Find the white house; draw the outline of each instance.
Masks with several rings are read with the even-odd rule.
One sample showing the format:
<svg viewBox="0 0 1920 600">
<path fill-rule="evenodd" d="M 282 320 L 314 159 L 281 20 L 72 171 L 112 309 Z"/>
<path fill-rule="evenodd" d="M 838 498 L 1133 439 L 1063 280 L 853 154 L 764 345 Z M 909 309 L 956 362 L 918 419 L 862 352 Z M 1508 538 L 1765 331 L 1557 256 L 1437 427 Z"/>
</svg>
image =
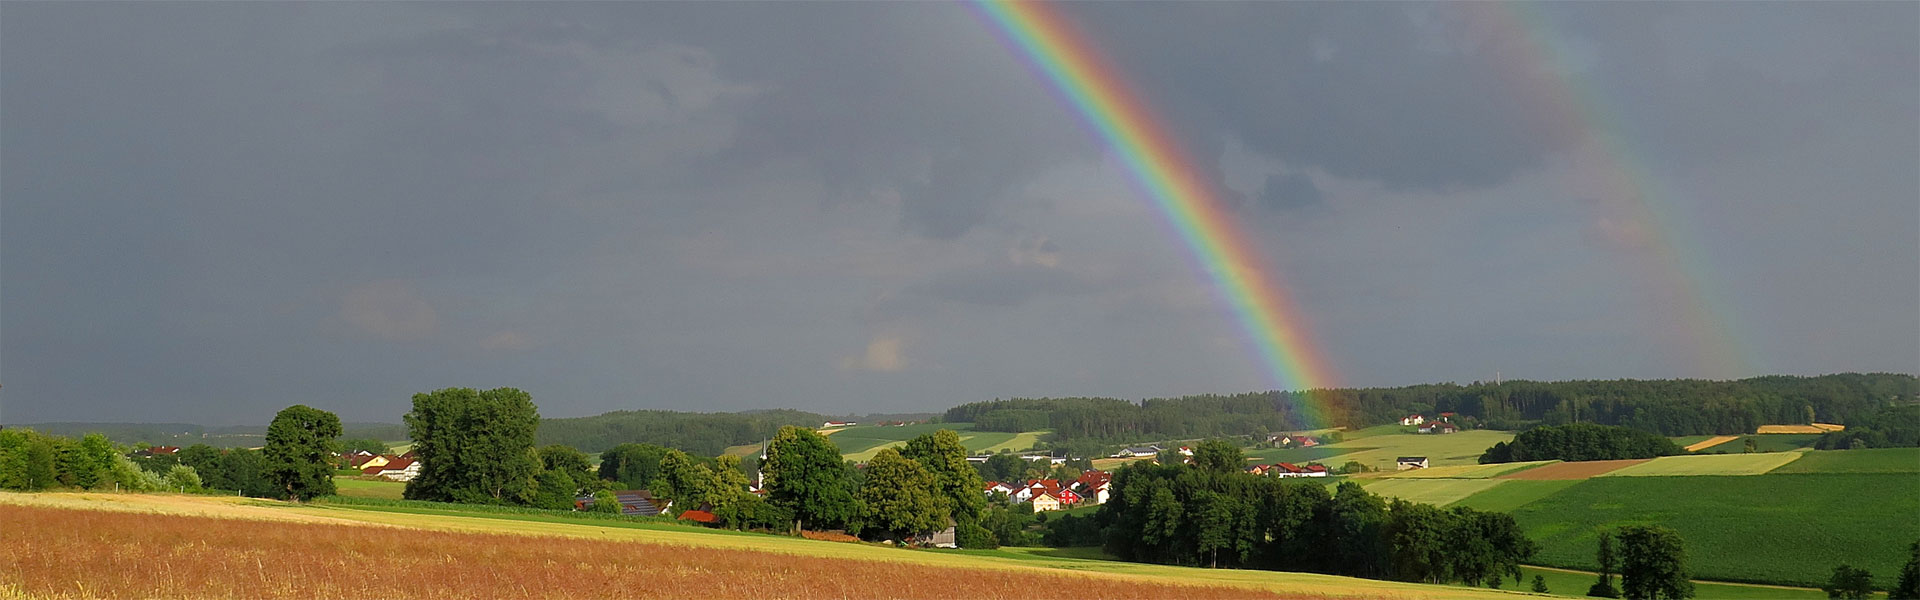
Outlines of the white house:
<svg viewBox="0 0 1920 600">
<path fill-rule="evenodd" d="M 1110 457 L 1114 458 L 1125 458 L 1148 457 L 1157 456 L 1161 449 L 1153 445 L 1139 447 L 1127 447 L 1122 449 Z"/>
<path fill-rule="evenodd" d="M 1423 424 L 1426 420 L 1423 415 L 1415 414 L 1404 417 L 1399 423 L 1404 426 L 1410 426 Z"/>
<path fill-rule="evenodd" d="M 396 458 L 381 464 L 362 469 L 362 474 L 380 477 L 394 481 L 407 482 L 412 480 L 420 474 L 421 468 L 421 461 L 405 458 Z"/>
<path fill-rule="evenodd" d="M 1423 456 L 1415 457 L 1399 457 L 1397 460 L 1397 470 L 1407 470 L 1429 468 L 1429 463 L 1428 458 Z"/>
</svg>

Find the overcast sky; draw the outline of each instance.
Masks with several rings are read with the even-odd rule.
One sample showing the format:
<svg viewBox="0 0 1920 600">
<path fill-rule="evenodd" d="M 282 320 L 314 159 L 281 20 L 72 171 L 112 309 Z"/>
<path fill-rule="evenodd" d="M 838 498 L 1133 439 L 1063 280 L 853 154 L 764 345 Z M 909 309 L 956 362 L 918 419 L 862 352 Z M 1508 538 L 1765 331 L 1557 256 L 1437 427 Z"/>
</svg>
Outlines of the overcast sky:
<svg viewBox="0 0 1920 600">
<path fill-rule="evenodd" d="M 0 419 L 262 423 L 287 404 L 308 403 L 355 421 L 398 421 L 413 393 L 450 386 L 526 388 L 548 417 L 626 409 L 729 410 L 786 407 L 834 413 L 929 411 L 992 397 L 1098 395 L 1133 398 L 1268 390 L 1278 383 L 1255 362 L 1246 335 L 1107 147 L 964 5 L 939 3 L 2 3 L 0 15 Z M 1320 352 L 1348 387 L 1506 379 L 1715 377 L 1920 369 L 1920 3 L 1552 3 L 1528 18 L 1494 13 L 1511 5 L 1427 3 L 1121 3 L 1061 5 L 1163 118 L 1285 281 Z M 1731 343 L 1743 359 L 1730 368 L 1702 357 Z"/>
</svg>

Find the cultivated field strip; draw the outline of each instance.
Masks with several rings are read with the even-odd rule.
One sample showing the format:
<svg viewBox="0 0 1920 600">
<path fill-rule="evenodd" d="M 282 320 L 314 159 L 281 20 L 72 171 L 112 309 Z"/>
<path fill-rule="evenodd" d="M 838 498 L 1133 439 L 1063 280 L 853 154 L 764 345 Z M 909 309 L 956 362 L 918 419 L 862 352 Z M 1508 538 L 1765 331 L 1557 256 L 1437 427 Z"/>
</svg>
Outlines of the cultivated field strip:
<svg viewBox="0 0 1920 600">
<path fill-rule="evenodd" d="M 1772 453 L 1677 456 L 1660 457 L 1644 463 L 1612 471 L 1598 476 L 1610 477 L 1661 476 L 1761 475 L 1792 462 L 1802 455 L 1798 452 L 1780 452 Z"/>
<path fill-rule="evenodd" d="M 1499 479 L 1377 479 L 1366 481 L 1363 485 L 1367 491 L 1380 495 L 1400 498 L 1408 501 L 1444 506 L 1492 488 L 1504 482 Z"/>
<path fill-rule="evenodd" d="M 1695 452 L 1739 439 L 1740 436 L 1723 436 L 1713 437 L 1685 446 L 1684 449 L 1690 452 Z"/>
<path fill-rule="evenodd" d="M 1506 474 L 1496 478 L 1505 480 L 1581 480 L 1647 462 L 1651 459 L 1629 459 L 1619 460 L 1563 462 Z"/>
<path fill-rule="evenodd" d="M 1380 477 L 1398 479 L 1483 479 L 1560 462 L 1561 461 L 1535 461 L 1425 468 L 1385 473 Z"/>
</svg>

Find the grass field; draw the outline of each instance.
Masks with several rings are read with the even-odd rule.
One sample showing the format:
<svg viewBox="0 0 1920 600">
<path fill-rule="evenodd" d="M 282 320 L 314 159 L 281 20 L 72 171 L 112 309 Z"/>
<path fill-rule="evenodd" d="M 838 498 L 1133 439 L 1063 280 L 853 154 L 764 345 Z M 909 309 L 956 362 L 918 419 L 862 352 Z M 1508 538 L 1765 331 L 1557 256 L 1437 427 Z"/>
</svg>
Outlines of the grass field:
<svg viewBox="0 0 1920 600">
<path fill-rule="evenodd" d="M 1576 484 L 1580 481 L 1571 479 L 1557 480 L 1514 480 L 1510 479 L 1495 487 L 1481 491 L 1458 501 L 1458 505 L 1481 510 L 1499 512 L 1511 512 L 1520 507 L 1552 495 Z"/>
<path fill-rule="evenodd" d="M 1384 472 L 1379 477 L 1401 479 L 1483 479 L 1543 466 L 1559 462 L 1560 461 L 1531 461 L 1523 462 L 1452 466 L 1389 472 Z"/>
<path fill-rule="evenodd" d="M 1824 582 L 1835 565 L 1844 563 L 1871 570 L 1880 586 L 1890 585 L 1909 544 L 1920 538 L 1920 479 L 1883 474 L 1776 474 L 1749 476 L 1651 477 L 1595 477 L 1521 506 L 1512 512 L 1527 534 L 1542 546 L 1537 560 L 1550 566 L 1594 569 L 1595 534 L 1601 529 L 1627 524 L 1659 524 L 1674 529 L 1686 541 L 1690 568 L 1696 578 L 1814 586 Z"/>
<path fill-rule="evenodd" d="M 1348 454 L 1373 448 L 1333 448 L 1325 446 L 1317 446 L 1308 448 L 1273 448 L 1246 450 L 1245 456 L 1261 464 L 1269 464 L 1277 462 L 1287 462 L 1297 464 L 1304 464 L 1310 462 L 1319 462 L 1336 467 L 1345 462 L 1331 463 L 1326 462 L 1332 457 Z"/>
<path fill-rule="evenodd" d="M 1336 465 L 1349 461 L 1357 461 L 1383 471 L 1394 471 L 1396 459 L 1402 456 L 1427 456 L 1432 467 L 1477 464 L 1477 460 L 1492 444 L 1513 440 L 1512 432 L 1486 430 L 1469 430 L 1451 434 L 1389 434 L 1373 435 L 1357 440 L 1352 439 L 1318 448 L 1350 450 L 1350 454 L 1340 454 L 1321 462 Z"/>
<path fill-rule="evenodd" d="M 1498 478 L 1510 480 L 1581 480 L 1627 467 L 1644 463 L 1651 459 L 1624 459 L 1618 460 L 1563 462 L 1554 463 L 1530 469 L 1505 473 Z"/>
<path fill-rule="evenodd" d="M 344 496 L 401 500 L 406 483 L 390 481 L 349 478 L 335 476 L 333 480 L 338 494 Z"/>
<path fill-rule="evenodd" d="M 973 423 L 928 423 L 902 426 L 855 426 L 833 430 L 829 437 L 840 449 L 844 458 L 858 462 L 867 460 L 886 447 L 899 447 L 912 438 L 943 429 L 954 429 L 969 452 L 991 451 L 997 452 L 1004 447 L 1012 451 L 1023 451 L 1035 447 L 1045 431 L 1013 433 L 972 431 Z"/>
<path fill-rule="evenodd" d="M 1030 597 L 1035 589 L 1068 589 L 1087 597 L 1164 598 L 1248 597 L 1445 599 L 1512 598 L 1500 592 L 1295 573 L 1187 568 L 1092 559 L 1063 550 L 923 551 L 661 525 L 653 529 L 552 522 L 503 516 L 416 515 L 370 507 L 303 505 L 213 497 L 116 494 L 1 494 L 0 527 L 0 573 L 24 573 L 15 590 L 26 597 L 401 598 L 530 597 L 809 597 L 995 598 Z M 340 567 L 349 555 L 411 574 L 405 586 Z M 305 521 L 263 526 L 246 519 Z M 191 551 L 191 561 L 154 560 Z"/>
<path fill-rule="evenodd" d="M 1801 453 L 1799 459 L 1771 471 L 1776 474 L 1795 473 L 1885 473 L 1920 474 L 1920 448 L 1888 448 L 1880 449 L 1809 451 Z"/>
<path fill-rule="evenodd" d="M 1744 451 L 1744 439 L 1753 439 L 1756 443 L 1756 450 L 1760 452 L 1782 452 L 1791 451 L 1812 447 L 1822 435 L 1816 434 L 1772 434 L 1746 436 L 1742 440 L 1729 445 L 1711 449 L 1716 450 L 1724 449 L 1730 452 Z"/>
<path fill-rule="evenodd" d="M 1735 475 L 1757 475 L 1766 473 L 1798 459 L 1802 453 L 1758 453 L 1752 454 L 1701 455 L 1660 457 L 1646 462 L 1599 475 L 1596 477 L 1692 476 Z"/>
<path fill-rule="evenodd" d="M 1489 489 L 1506 482 L 1493 479 L 1371 479 L 1359 480 L 1367 491 L 1384 496 L 1396 497 L 1409 501 L 1444 506 Z"/>
<path fill-rule="evenodd" d="M 1716 600 L 1824 600 L 1827 595 L 1820 589 L 1695 581 L 1695 598 Z M 1584 597 L 1587 590 L 1597 579 L 1596 573 L 1575 570 L 1522 566 L 1522 581 L 1518 585 L 1508 584 L 1505 589 L 1528 590 L 1534 575 L 1542 576 L 1549 589 L 1549 593 L 1558 596 Z M 1613 580 L 1616 587 L 1621 584 L 1617 575 Z"/>
</svg>

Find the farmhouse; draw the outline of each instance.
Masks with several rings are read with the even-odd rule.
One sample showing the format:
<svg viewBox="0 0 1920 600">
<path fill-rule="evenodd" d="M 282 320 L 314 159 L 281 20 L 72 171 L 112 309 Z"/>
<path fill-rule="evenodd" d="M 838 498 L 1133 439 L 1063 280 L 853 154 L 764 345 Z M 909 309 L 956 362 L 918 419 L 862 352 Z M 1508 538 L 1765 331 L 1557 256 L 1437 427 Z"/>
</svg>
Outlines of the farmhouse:
<svg viewBox="0 0 1920 600">
<path fill-rule="evenodd" d="M 1418 414 L 1411 414 L 1400 420 L 1400 425 L 1407 426 L 1420 425 L 1426 421 L 1425 416 Z"/>
<path fill-rule="evenodd" d="M 1429 468 L 1429 463 L 1428 458 L 1423 456 L 1417 456 L 1415 457 L 1401 457 L 1397 458 L 1397 470 L 1407 470 Z"/>
<path fill-rule="evenodd" d="M 1017 490 L 1009 484 L 998 482 L 987 482 L 984 487 L 984 493 L 990 496 L 996 492 L 1004 493 L 1012 497 Z"/>
<path fill-rule="evenodd" d="M 1325 465 L 1311 464 L 1302 466 L 1284 462 L 1280 462 L 1269 466 L 1265 473 L 1280 478 L 1307 477 L 1325 477 L 1330 474 Z"/>
<path fill-rule="evenodd" d="M 393 458 L 375 466 L 367 467 L 360 469 L 364 475 L 380 477 L 394 481 L 407 482 L 416 478 L 420 473 L 422 467 L 419 461 L 407 458 Z"/>
<path fill-rule="evenodd" d="M 844 422 L 838 421 L 825 421 L 821 427 L 822 429 L 853 426 L 853 425 L 857 425 L 857 422 L 848 421 Z"/>
<path fill-rule="evenodd" d="M 136 456 L 148 457 L 153 456 L 169 456 L 176 455 L 180 448 L 176 446 L 153 446 L 134 452 Z"/>
<path fill-rule="evenodd" d="M 1065 505 L 1079 502 L 1081 497 L 1073 491 L 1063 488 L 1057 479 L 1036 479 L 1029 482 L 1013 494 L 1015 502 L 1031 502 L 1035 512 L 1060 509 Z"/>
<path fill-rule="evenodd" d="M 1447 434 L 1458 432 L 1458 427 L 1449 422 L 1439 421 L 1434 421 L 1421 426 L 1418 432 L 1424 434 Z"/>
<path fill-rule="evenodd" d="M 1148 457 L 1157 456 L 1161 449 L 1155 445 L 1149 445 L 1140 447 L 1127 447 L 1110 456 L 1112 458 L 1125 458 Z"/>
<path fill-rule="evenodd" d="M 1110 496 L 1112 475 L 1108 472 L 1097 470 L 1089 470 L 1083 472 L 1071 487 L 1084 499 L 1091 499 L 1096 504 L 1104 504 Z"/>
</svg>

